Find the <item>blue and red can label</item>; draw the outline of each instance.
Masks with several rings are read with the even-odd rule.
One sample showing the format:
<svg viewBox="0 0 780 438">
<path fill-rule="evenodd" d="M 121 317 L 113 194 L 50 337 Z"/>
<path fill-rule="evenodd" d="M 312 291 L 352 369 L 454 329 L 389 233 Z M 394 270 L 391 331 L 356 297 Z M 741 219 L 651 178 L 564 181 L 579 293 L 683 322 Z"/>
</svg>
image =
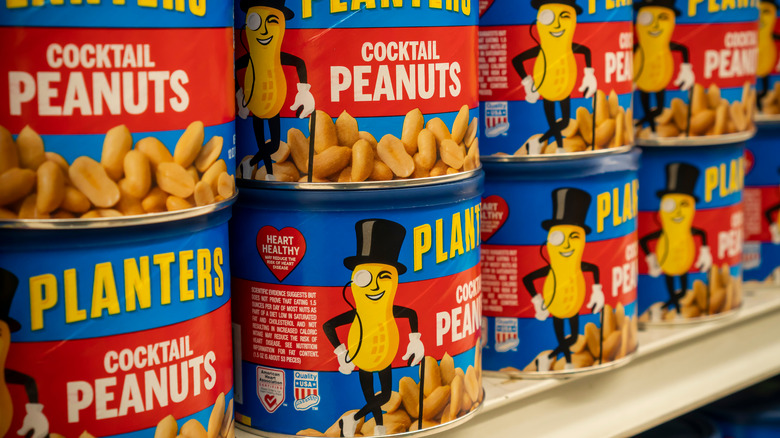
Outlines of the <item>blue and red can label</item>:
<svg viewBox="0 0 780 438">
<path fill-rule="evenodd" d="M 634 112 L 638 142 L 684 141 L 693 137 L 707 137 L 711 144 L 723 143 L 730 135 L 744 140 L 754 128 L 753 123 L 757 98 L 755 88 L 757 69 L 764 61 L 759 60 L 759 43 L 758 6 L 756 1 L 642 0 L 633 3 L 635 24 L 634 79 L 636 86 Z"/>
<path fill-rule="evenodd" d="M 231 226 L 231 247 L 233 264 L 234 321 L 240 328 L 240 356 L 237 365 L 241 375 L 236 398 L 237 421 L 250 428 L 279 434 L 317 436 L 391 435 L 438 426 L 463 418 L 482 403 L 479 337 L 481 328 L 480 205 L 477 176 L 456 184 L 472 186 L 460 198 L 423 188 L 415 194 L 403 188 L 392 189 L 380 203 L 369 194 L 341 191 L 311 194 L 326 203 L 317 207 L 297 193 L 274 194 L 272 190 L 242 189 Z M 410 201 L 393 210 L 383 207 L 390 198 Z M 452 199 L 448 202 L 432 201 L 417 196 L 426 193 Z M 279 196 L 298 199 L 276 204 Z"/>
<path fill-rule="evenodd" d="M 746 282 L 764 282 L 775 285 L 780 277 L 776 268 L 780 267 L 780 228 L 778 228 L 778 211 L 780 211 L 780 160 L 776 159 L 775 147 L 780 130 L 770 125 L 761 125 L 756 136 L 748 142 L 745 152 L 745 186 L 743 195 L 744 223 L 743 278 Z"/>
<path fill-rule="evenodd" d="M 300 2 L 265 2 L 236 0 L 236 88 L 238 152 L 241 178 L 290 182 L 356 182 L 428 177 L 478 168 L 476 63 L 477 3 L 471 0 L 443 1 L 324 2 L 307 0 Z"/>
<path fill-rule="evenodd" d="M 777 19 L 778 15 L 777 4 L 770 0 L 759 0 L 758 56 L 756 89 L 757 93 L 756 103 L 759 111 L 756 115 L 756 121 L 767 121 L 780 120 L 780 85 L 776 85 L 780 80 L 780 59 L 777 52 L 780 47 L 780 24 Z"/>
<path fill-rule="evenodd" d="M 486 321 L 486 344 L 483 351 L 483 365 L 486 370 L 516 373 L 549 373 L 587 370 L 629 357 L 637 348 L 637 243 L 636 238 L 638 182 L 636 173 L 638 153 L 623 153 L 618 163 L 608 170 L 593 165 L 593 160 L 605 160 L 605 157 L 588 157 L 585 165 L 597 170 L 580 171 L 573 178 L 557 163 L 489 164 L 486 169 L 488 176 L 482 206 L 482 306 Z M 533 176 L 518 177 L 490 173 L 498 166 L 513 166 L 517 176 L 521 165 L 536 166 Z"/>
<path fill-rule="evenodd" d="M 222 193 L 229 192 L 235 167 L 233 82 L 232 63 L 232 3 L 224 0 L 174 1 L 47 1 L 7 0 L 0 5 L 0 54 L 5 60 L 0 67 L 0 150 L 3 158 L 0 173 L 14 172 L 2 182 L 7 186 L 12 178 L 26 182 L 0 198 L 3 219 L 98 217 L 143 214 L 207 204 L 220 195 L 217 181 L 224 170 Z M 165 194 L 161 202 L 143 201 L 160 190 Z M 204 180 L 208 183 L 196 198 L 194 186 Z M 183 190 L 171 189 L 170 178 L 181 181 Z M 54 181 L 48 185 L 26 183 L 36 178 Z M 168 195 L 177 198 L 166 205 Z M 189 172 L 191 182 L 183 177 Z"/>
<path fill-rule="evenodd" d="M 610 1 L 543 0 L 527 3 L 508 0 L 480 2 L 479 75 L 480 116 L 483 122 L 480 138 L 483 154 L 536 155 L 542 153 L 582 152 L 631 144 L 633 135 L 631 108 L 632 49 L 633 45 L 631 2 Z"/>
<path fill-rule="evenodd" d="M 643 147 L 643 162 L 640 171 L 639 216 L 639 245 L 642 252 L 639 263 L 639 300 L 640 322 L 650 323 L 681 322 L 706 319 L 738 308 L 741 302 L 743 227 L 744 220 L 742 202 L 744 182 L 744 142 L 729 145 L 700 147 Z"/>
<path fill-rule="evenodd" d="M 119 233 L 116 229 L 67 231 L 0 229 L 0 278 L 0 436 L 57 436 L 144 437 L 207 430 L 209 434 L 226 434 L 232 431 L 233 389 L 230 314 L 230 288 L 227 217 L 206 227 L 181 222 L 182 231 L 172 232 L 159 225 L 145 225 Z"/>
</svg>

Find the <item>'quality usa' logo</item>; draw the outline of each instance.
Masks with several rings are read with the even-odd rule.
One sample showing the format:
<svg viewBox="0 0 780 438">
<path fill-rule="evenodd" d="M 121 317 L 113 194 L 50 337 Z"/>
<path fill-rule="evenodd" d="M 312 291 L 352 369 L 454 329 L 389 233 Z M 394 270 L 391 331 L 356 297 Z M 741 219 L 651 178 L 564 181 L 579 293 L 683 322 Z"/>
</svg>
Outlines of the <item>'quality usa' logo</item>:
<svg viewBox="0 0 780 438">
<path fill-rule="evenodd" d="M 296 371 L 294 375 L 294 381 L 293 385 L 294 389 L 294 406 L 297 411 L 305 411 L 318 405 L 320 401 L 320 398 L 318 394 L 318 372 L 304 372 Z"/>
</svg>

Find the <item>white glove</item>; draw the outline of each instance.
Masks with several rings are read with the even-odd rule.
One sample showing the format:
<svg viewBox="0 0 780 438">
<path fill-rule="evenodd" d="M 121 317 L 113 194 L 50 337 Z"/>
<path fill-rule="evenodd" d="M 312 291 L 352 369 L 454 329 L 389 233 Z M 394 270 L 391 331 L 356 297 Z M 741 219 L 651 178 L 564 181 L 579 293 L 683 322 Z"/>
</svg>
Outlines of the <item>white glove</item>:
<svg viewBox="0 0 780 438">
<path fill-rule="evenodd" d="M 681 90 L 686 91 L 690 89 L 694 85 L 695 81 L 695 76 L 692 69 L 692 65 L 689 63 L 680 63 L 680 69 L 678 75 L 673 84 L 675 86 L 679 86 Z"/>
<path fill-rule="evenodd" d="M 648 274 L 652 277 L 657 277 L 662 274 L 662 270 L 659 264 L 656 254 L 650 252 L 645 258 L 646 262 L 648 266 Z"/>
<path fill-rule="evenodd" d="M 542 145 L 540 141 L 539 142 L 539 137 L 532 137 L 534 138 L 530 138 L 527 142 L 528 151 L 528 155 L 538 155 L 542 153 Z"/>
<path fill-rule="evenodd" d="M 244 101 L 244 92 L 242 88 L 238 88 L 240 89 L 236 93 L 236 100 L 238 109 L 237 114 L 241 119 L 246 119 L 249 114 L 249 110 L 246 105 Z"/>
<path fill-rule="evenodd" d="M 407 347 L 406 353 L 401 359 L 406 360 L 412 358 L 411 366 L 415 366 L 421 361 L 424 356 L 424 346 L 421 340 L 421 333 L 409 333 L 409 343 Z"/>
<path fill-rule="evenodd" d="M 710 249 L 708 246 L 702 246 L 699 251 L 699 255 L 694 266 L 702 272 L 706 272 L 711 268 L 713 261 Z"/>
<path fill-rule="evenodd" d="M 540 321 L 546 320 L 549 315 L 549 311 L 547 309 L 543 309 L 543 297 L 541 294 L 537 294 L 532 298 L 531 302 L 533 303 L 535 311 L 535 318 Z"/>
<path fill-rule="evenodd" d="M 354 369 L 354 365 L 347 362 L 346 357 L 348 352 L 345 344 L 340 344 L 334 351 L 337 357 L 339 364 L 339 372 L 345 375 L 349 375 Z"/>
<path fill-rule="evenodd" d="M 522 79 L 521 83 L 524 87 L 525 93 L 525 98 L 526 102 L 533 104 L 539 99 L 539 95 L 538 91 L 534 90 L 534 82 L 533 77 L 529 75 Z"/>
<path fill-rule="evenodd" d="M 579 92 L 583 92 L 585 98 L 590 98 L 596 93 L 597 89 L 597 81 L 594 72 L 595 72 L 594 68 L 587 67 L 583 69 L 584 75 L 580 88 L 578 90 Z"/>
<path fill-rule="evenodd" d="M 595 284 L 592 286 L 591 297 L 587 305 L 587 307 L 591 309 L 594 314 L 601 312 L 605 304 L 605 300 L 603 292 L 602 285 L 598 284 Z"/>
<path fill-rule="evenodd" d="M 293 104 L 290 109 L 297 112 L 298 108 L 302 107 L 303 109 L 299 116 L 300 120 L 309 116 L 315 110 L 315 103 L 314 98 L 310 91 L 311 84 L 305 83 L 297 83 L 297 93 Z"/>
<path fill-rule="evenodd" d="M 33 431 L 32 438 L 43 438 L 47 436 L 49 432 L 49 423 L 45 415 L 42 413 L 43 405 L 38 403 L 28 403 L 25 405 L 27 414 L 24 418 L 22 427 L 17 432 L 18 435 L 25 436 L 28 432 Z"/>
<path fill-rule="evenodd" d="M 780 227 L 779 227 L 777 222 L 770 224 L 769 228 L 771 235 L 771 239 L 774 244 L 780 244 Z"/>
</svg>

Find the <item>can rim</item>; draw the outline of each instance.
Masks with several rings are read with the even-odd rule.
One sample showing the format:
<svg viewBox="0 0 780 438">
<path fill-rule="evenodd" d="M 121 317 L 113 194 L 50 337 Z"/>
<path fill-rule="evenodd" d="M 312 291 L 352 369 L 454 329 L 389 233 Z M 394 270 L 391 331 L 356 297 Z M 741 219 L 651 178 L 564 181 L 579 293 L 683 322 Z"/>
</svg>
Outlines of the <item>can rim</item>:
<svg viewBox="0 0 780 438">
<path fill-rule="evenodd" d="M 545 161 L 558 161 L 582 159 L 622 153 L 630 151 L 634 145 L 626 145 L 617 147 L 593 151 L 575 152 L 569 152 L 558 154 L 544 154 L 528 156 L 500 155 L 495 155 L 481 156 L 480 160 L 487 162 L 496 163 L 536 162 Z"/>
<path fill-rule="evenodd" d="M 93 218 L 87 219 L 76 218 L 70 219 L 6 219 L 0 220 L 0 229 L 56 230 L 75 230 L 105 228 L 115 228 L 148 225 L 193 218 L 222 210 L 230 206 L 238 198 L 235 192 L 231 197 L 220 202 L 181 210 L 130 216 Z"/>
<path fill-rule="evenodd" d="M 481 165 L 475 169 L 467 171 L 462 171 L 455 174 L 430 177 L 383 181 L 345 182 L 340 183 L 336 182 L 327 183 L 317 182 L 292 182 L 262 181 L 239 178 L 236 178 L 236 183 L 239 188 L 262 189 L 297 190 L 302 190 L 311 192 L 322 191 L 342 191 L 365 190 L 373 190 L 395 188 L 404 188 L 425 186 L 466 180 L 475 176 L 483 169 Z"/>
<path fill-rule="evenodd" d="M 635 142 L 637 146 L 645 147 L 690 146 L 696 147 L 701 146 L 716 146 L 744 142 L 750 139 L 756 134 L 757 130 L 755 126 L 750 129 L 751 130 L 729 134 L 719 135 L 678 138 L 680 137 L 666 138 L 644 139 L 635 138 Z"/>
<path fill-rule="evenodd" d="M 756 114 L 754 117 L 754 121 L 756 125 L 764 126 L 767 125 L 775 125 L 780 123 L 780 115 L 772 115 Z"/>
</svg>

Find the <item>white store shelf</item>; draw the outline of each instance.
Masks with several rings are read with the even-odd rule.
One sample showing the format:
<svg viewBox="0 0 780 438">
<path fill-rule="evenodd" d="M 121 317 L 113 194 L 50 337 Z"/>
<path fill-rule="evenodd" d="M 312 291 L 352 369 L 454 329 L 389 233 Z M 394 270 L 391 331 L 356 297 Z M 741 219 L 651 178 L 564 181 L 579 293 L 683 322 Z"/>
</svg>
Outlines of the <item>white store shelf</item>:
<svg viewBox="0 0 780 438">
<path fill-rule="evenodd" d="M 626 365 L 599 373 L 562 380 L 515 380 L 489 377 L 484 379 L 486 395 L 484 408 L 474 419 L 441 435 L 448 438 L 501 437 L 620 437 L 633 435 L 770 377 L 780 372 L 780 289 L 764 289 L 745 292 L 743 308 L 731 317 L 700 324 L 649 329 L 639 333 L 639 352 Z M 236 437 L 249 438 L 253 435 L 237 431 Z"/>
</svg>

